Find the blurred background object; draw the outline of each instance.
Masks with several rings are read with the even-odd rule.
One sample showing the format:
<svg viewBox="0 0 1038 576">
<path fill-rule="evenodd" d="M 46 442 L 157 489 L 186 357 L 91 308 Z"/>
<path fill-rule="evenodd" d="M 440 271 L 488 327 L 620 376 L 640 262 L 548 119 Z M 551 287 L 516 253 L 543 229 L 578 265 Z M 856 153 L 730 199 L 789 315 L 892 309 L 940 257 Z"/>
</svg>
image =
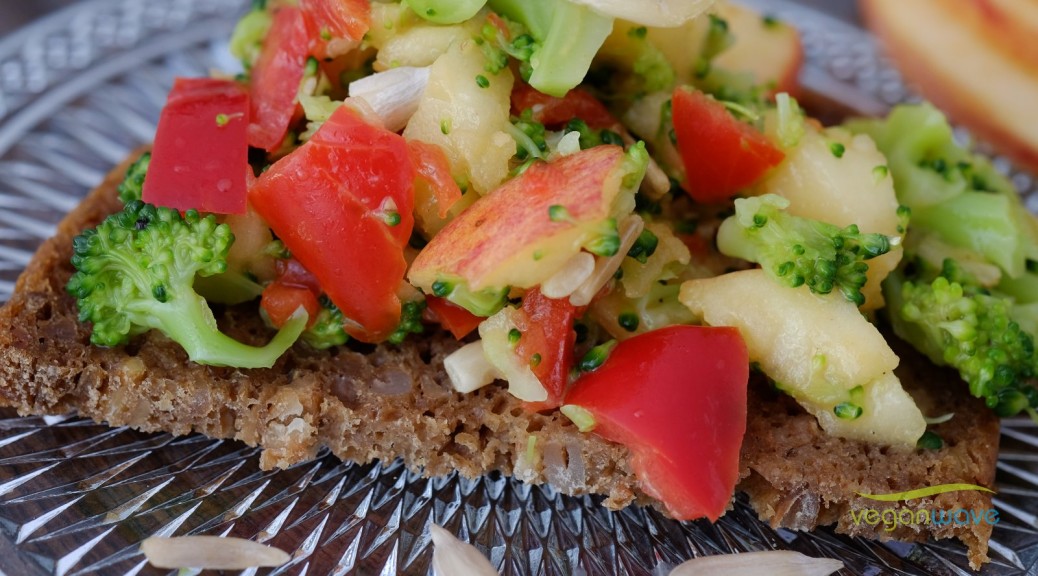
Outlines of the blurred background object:
<svg viewBox="0 0 1038 576">
<path fill-rule="evenodd" d="M 878 37 L 884 50 L 904 76 L 907 83 L 978 137 L 1021 166 L 1038 173 L 1038 3 L 1033 0 L 860 0 L 860 6 L 866 25 Z"/>
<path fill-rule="evenodd" d="M 75 0 L 34 0 L 30 1 L 18 0 L 0 0 L 0 40 L 9 33 L 53 11 L 75 4 Z"/>
<path fill-rule="evenodd" d="M 77 0 L 0 0 L 0 39 L 4 38 L 9 33 L 48 13 L 77 3 Z M 821 11 L 832 14 L 851 22 L 857 22 L 857 12 L 855 0 L 801 0 L 800 3 L 811 6 Z"/>
</svg>

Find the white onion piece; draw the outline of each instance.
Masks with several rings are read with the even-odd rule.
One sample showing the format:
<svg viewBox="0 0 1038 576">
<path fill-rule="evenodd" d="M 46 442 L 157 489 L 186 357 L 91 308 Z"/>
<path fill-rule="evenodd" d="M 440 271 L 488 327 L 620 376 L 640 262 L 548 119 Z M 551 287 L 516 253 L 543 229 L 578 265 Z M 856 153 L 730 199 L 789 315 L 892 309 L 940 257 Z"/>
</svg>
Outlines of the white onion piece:
<svg viewBox="0 0 1038 576">
<path fill-rule="evenodd" d="M 473 546 L 459 540 L 447 530 L 435 524 L 430 524 L 430 533 L 434 545 L 432 562 L 435 575 L 441 576 L 498 576 L 497 572 L 486 558 Z"/>
<path fill-rule="evenodd" d="M 575 4 L 587 6 L 594 11 L 605 16 L 623 19 L 638 24 L 657 27 L 677 27 L 705 12 L 714 5 L 714 0 L 569 0 Z"/>
<path fill-rule="evenodd" d="M 381 119 L 387 129 L 395 132 L 403 129 L 417 109 L 421 97 L 429 80 L 429 67 L 405 67 L 401 66 L 373 74 L 350 83 L 349 88 L 349 96 L 364 99 Z"/>
<path fill-rule="evenodd" d="M 464 346 L 444 358 L 444 367 L 455 390 L 464 393 L 471 392 L 489 384 L 499 377 L 498 371 L 487 359 L 484 354 L 482 341 L 475 341 Z"/>
<path fill-rule="evenodd" d="M 651 158 L 651 156 L 646 168 L 646 173 L 641 185 L 641 190 L 645 192 L 651 199 L 658 200 L 671 190 L 671 185 L 670 179 L 655 160 Z"/>
<path fill-rule="evenodd" d="M 366 99 L 357 97 L 347 97 L 342 101 L 342 105 L 348 107 L 361 116 L 365 122 L 374 126 L 384 127 L 383 119 L 370 104 Z"/>
<path fill-rule="evenodd" d="M 604 258 L 598 258 L 593 272 L 583 284 L 570 295 L 570 303 L 577 307 L 588 305 L 594 297 L 616 272 L 630 249 L 636 241 L 644 228 L 644 222 L 639 215 L 631 215 L 620 223 L 620 247 L 615 255 Z"/>
<path fill-rule="evenodd" d="M 241 538 L 212 536 L 183 536 L 170 538 L 158 537 L 149 537 L 140 544 L 141 551 L 153 566 L 166 569 L 195 568 L 218 570 L 241 570 L 258 567 L 277 567 L 286 563 L 292 558 L 289 554 L 279 549 Z"/>
<path fill-rule="evenodd" d="M 954 417 L 955 413 L 953 411 L 952 413 L 948 413 L 934 417 L 924 417 L 924 421 L 929 425 L 933 425 L 940 424 L 950 421 Z"/>
<path fill-rule="evenodd" d="M 595 270 L 595 258 L 592 254 L 581 251 L 566 261 L 562 268 L 541 284 L 541 291 L 546 297 L 557 299 L 568 297 L 586 281 Z"/>
<path fill-rule="evenodd" d="M 815 558 L 791 551 L 764 551 L 700 557 L 683 563 L 672 570 L 670 576 L 826 576 L 845 567 L 842 561 L 833 559 Z"/>
<path fill-rule="evenodd" d="M 580 151 L 580 133 L 576 131 L 572 131 L 564 134 L 558 143 L 556 150 L 559 156 L 566 156 Z"/>
</svg>

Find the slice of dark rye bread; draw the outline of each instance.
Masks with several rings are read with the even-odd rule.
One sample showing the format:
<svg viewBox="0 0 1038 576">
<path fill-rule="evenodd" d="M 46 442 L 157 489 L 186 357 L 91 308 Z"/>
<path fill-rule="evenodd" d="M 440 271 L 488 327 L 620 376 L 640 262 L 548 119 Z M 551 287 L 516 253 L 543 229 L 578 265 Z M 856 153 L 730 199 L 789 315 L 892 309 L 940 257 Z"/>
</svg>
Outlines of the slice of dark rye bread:
<svg viewBox="0 0 1038 576">
<path fill-rule="evenodd" d="M 467 395 L 454 392 L 442 367 L 443 358 L 460 345 L 441 331 L 413 338 L 402 346 L 344 347 L 323 352 L 297 345 L 271 369 L 244 370 L 209 367 L 189 362 L 181 348 L 155 331 L 136 338 L 129 345 L 108 349 L 89 345 L 89 327 L 79 324 L 74 300 L 66 293 L 72 237 L 120 208 L 115 190 L 128 164 L 124 162 L 60 224 L 55 236 L 42 245 L 17 283 L 13 297 L 0 311 L 0 406 L 14 407 L 21 415 L 75 412 L 95 420 L 152 431 L 231 438 L 262 447 L 261 467 L 284 467 L 313 457 L 325 446 L 340 458 L 362 462 L 400 457 L 411 467 L 433 476 L 456 471 L 472 477 L 495 469 L 533 483 L 548 482 L 566 493 L 601 493 L 608 508 L 651 502 L 640 490 L 624 447 L 579 431 L 561 414 L 530 414 L 502 386 L 492 385 Z M 942 450 L 901 450 L 830 437 L 792 400 L 758 381 L 750 385 L 748 427 L 742 451 L 741 487 L 762 519 L 774 525 L 803 530 L 833 523 L 839 532 L 879 539 L 917 540 L 956 537 L 967 544 L 972 565 L 984 563 L 992 525 L 902 525 L 888 532 L 883 523 L 853 522 L 851 511 L 897 507 L 985 510 L 991 507 L 991 496 L 971 490 L 906 502 L 885 504 L 862 498 L 855 493 L 888 493 L 947 483 L 993 484 L 999 432 L 999 421 L 980 402 L 970 397 L 955 374 L 937 369 L 907 350 L 901 350 L 900 377 L 926 415 L 956 413 L 952 421 L 932 427 L 945 441 Z M 261 345 L 271 336 L 252 308 L 215 310 L 222 329 L 240 340 Z"/>
</svg>

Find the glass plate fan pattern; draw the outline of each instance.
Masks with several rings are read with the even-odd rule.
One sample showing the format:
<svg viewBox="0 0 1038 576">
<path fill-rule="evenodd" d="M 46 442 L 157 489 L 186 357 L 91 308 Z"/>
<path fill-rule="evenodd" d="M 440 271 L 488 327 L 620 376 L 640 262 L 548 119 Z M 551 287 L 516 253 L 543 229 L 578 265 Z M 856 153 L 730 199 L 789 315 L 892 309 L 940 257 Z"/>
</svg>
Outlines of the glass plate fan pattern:
<svg viewBox="0 0 1038 576">
<path fill-rule="evenodd" d="M 284 471 L 259 472 L 257 451 L 234 442 L 141 433 L 69 417 L 19 418 L 10 410 L 0 410 L 0 574 L 158 574 L 137 550 L 146 535 L 214 534 L 252 538 L 292 552 L 292 562 L 276 570 L 248 570 L 241 574 L 431 574 L 428 524 L 436 522 L 480 548 L 503 574 L 665 574 L 669 567 L 696 555 L 783 548 L 845 561 L 843 574 L 970 575 L 963 547 L 955 543 L 887 544 L 848 538 L 823 529 L 807 534 L 772 529 L 758 521 L 742 498 L 718 524 L 674 522 L 647 508 L 608 512 L 591 497 L 574 498 L 493 475 L 473 480 L 452 476 L 425 480 L 397 463 L 357 465 L 326 456 Z M 5 301 L 34 250 L 61 218 L 131 150 L 151 140 L 159 110 L 175 75 L 203 75 L 212 68 L 231 68 L 225 41 L 238 16 L 247 8 L 246 0 L 87 0 L 0 40 L 0 301 Z M 806 59 L 803 82 L 810 93 L 864 113 L 914 98 L 865 32 L 792 2 L 754 0 L 760 9 L 796 24 L 803 32 Z M 981 573 L 990 576 L 1038 574 L 1038 427 L 1026 419 L 1004 421 L 996 503 L 1001 518 L 991 542 L 992 562 Z M 1038 211 L 1038 196 L 1033 179 L 1000 159 L 995 164 L 1012 176 L 1033 210 Z"/>
</svg>

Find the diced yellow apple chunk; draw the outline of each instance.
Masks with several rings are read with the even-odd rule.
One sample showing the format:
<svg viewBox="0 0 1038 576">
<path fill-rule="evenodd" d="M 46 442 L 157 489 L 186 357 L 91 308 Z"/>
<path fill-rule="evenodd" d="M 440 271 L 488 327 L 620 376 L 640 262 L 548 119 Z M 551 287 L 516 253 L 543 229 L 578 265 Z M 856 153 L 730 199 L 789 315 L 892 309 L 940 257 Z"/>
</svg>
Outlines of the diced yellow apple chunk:
<svg viewBox="0 0 1038 576">
<path fill-rule="evenodd" d="M 918 439 L 925 431 L 926 423 L 914 401 L 902 387 L 898 378 L 892 373 L 887 373 L 863 386 L 862 397 L 859 401 L 862 409 L 861 415 L 854 419 L 840 418 L 832 407 L 805 403 L 806 408 L 817 418 L 821 427 L 830 435 L 880 444 L 914 447 Z"/>
<path fill-rule="evenodd" d="M 482 51 L 475 43 L 468 41 L 454 44 L 431 65 L 429 82 L 414 113 L 403 133 L 405 138 L 418 140 L 440 146 L 446 153 L 454 178 L 483 195 L 502 183 L 509 174 L 509 163 L 516 150 L 516 143 L 509 134 L 510 97 L 514 79 L 507 67 L 494 75 L 485 69 L 486 61 Z"/>
<path fill-rule="evenodd" d="M 774 92 L 795 92 L 798 85 L 798 76 L 803 60 L 803 51 L 798 31 L 793 26 L 763 16 L 750 8 L 729 2 L 724 2 L 717 5 L 717 14 L 728 23 L 729 30 L 735 38 L 735 43 L 716 57 L 713 63 L 715 67 L 731 72 L 749 74 L 756 83 L 770 86 Z"/>
<path fill-rule="evenodd" d="M 529 364 L 521 361 L 510 338 L 510 332 L 516 328 L 519 311 L 514 307 L 506 306 L 480 324 L 478 329 L 485 358 L 494 368 L 499 376 L 508 382 L 508 391 L 523 401 L 540 402 L 547 399 L 547 391 L 533 372 Z"/>
<path fill-rule="evenodd" d="M 751 361 L 758 363 L 763 371 L 818 419 L 823 428 L 834 435 L 912 447 L 925 429 L 925 421 L 912 400 L 901 388 L 893 372 L 899 360 L 878 330 L 863 317 L 855 306 L 838 294 L 815 295 L 806 287 L 792 288 L 775 283 L 760 269 L 728 273 L 714 278 L 689 281 L 682 285 L 680 300 L 708 325 L 737 327 L 746 342 Z M 833 413 L 837 406 L 846 402 L 863 410 L 856 418 L 841 418 Z"/>
</svg>

